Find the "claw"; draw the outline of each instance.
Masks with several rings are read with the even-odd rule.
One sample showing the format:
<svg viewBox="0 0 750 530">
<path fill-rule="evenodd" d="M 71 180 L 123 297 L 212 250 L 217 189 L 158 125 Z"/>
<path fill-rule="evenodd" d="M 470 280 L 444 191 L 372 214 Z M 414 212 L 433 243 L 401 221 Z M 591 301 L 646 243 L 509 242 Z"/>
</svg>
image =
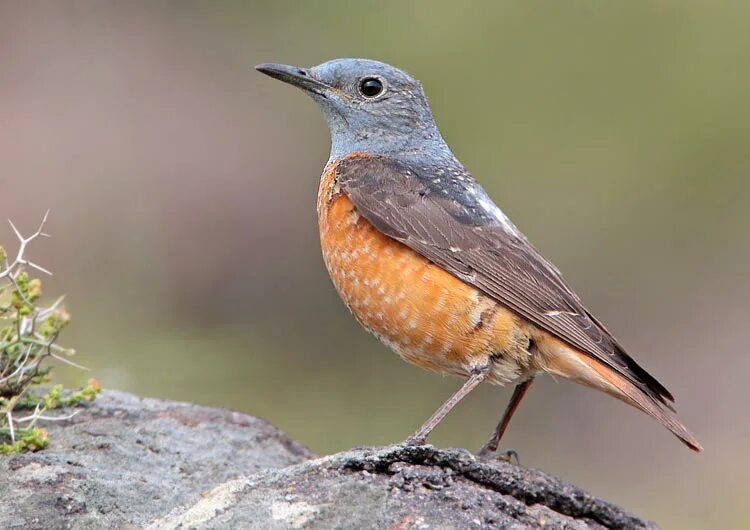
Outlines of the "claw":
<svg viewBox="0 0 750 530">
<path fill-rule="evenodd" d="M 498 452 L 485 446 L 475 455 L 480 459 L 487 461 L 495 461 L 500 460 L 517 465 L 521 465 L 519 456 L 517 450 L 510 449 Z"/>
<path fill-rule="evenodd" d="M 504 451 L 497 453 L 497 459 L 506 461 L 509 463 L 513 463 L 516 465 L 521 465 L 519 456 L 517 450 L 509 449 Z"/>
</svg>

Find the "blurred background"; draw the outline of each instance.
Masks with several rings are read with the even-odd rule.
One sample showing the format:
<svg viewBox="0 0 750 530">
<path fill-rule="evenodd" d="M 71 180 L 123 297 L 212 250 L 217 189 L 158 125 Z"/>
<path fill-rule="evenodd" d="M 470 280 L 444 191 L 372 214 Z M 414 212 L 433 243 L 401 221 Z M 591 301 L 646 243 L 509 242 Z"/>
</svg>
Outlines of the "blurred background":
<svg viewBox="0 0 750 530">
<path fill-rule="evenodd" d="M 523 463 L 555 473 L 668 528 L 738 528 L 747 524 L 744 502 L 750 492 L 749 422 L 750 324 L 750 71 L 748 64 L 750 4 L 736 2 L 517 2 L 238 2 L 0 3 L 0 218 L 10 218 L 30 234 L 48 207 L 52 212 L 47 230 L 55 237 L 35 243 L 30 256 L 56 273 L 44 282 L 48 296 L 65 292 L 74 320 L 61 342 L 76 349 L 91 374 L 61 369 L 57 377 L 68 385 L 81 384 L 93 374 L 106 386 L 152 396 L 227 407 L 264 417 L 319 453 L 402 440 L 460 384 L 408 365 L 359 328 L 338 299 L 324 271 L 317 238 L 315 204 L 318 176 L 328 156 L 329 136 L 321 114 L 304 94 L 254 72 L 257 62 L 281 62 L 310 66 L 335 57 L 364 56 L 396 64 L 422 80 L 442 131 L 455 152 L 529 238 L 558 265 L 591 308 L 638 359 L 676 395 L 679 415 L 705 445 L 705 454 L 692 454 L 653 420 L 604 395 L 546 377 L 532 389 L 504 441 L 519 451 Z M 511 389 L 481 388 L 462 403 L 430 439 L 435 445 L 478 448 L 493 429 Z M 14 250 L 12 232 L 3 224 L 0 241 Z"/>
</svg>

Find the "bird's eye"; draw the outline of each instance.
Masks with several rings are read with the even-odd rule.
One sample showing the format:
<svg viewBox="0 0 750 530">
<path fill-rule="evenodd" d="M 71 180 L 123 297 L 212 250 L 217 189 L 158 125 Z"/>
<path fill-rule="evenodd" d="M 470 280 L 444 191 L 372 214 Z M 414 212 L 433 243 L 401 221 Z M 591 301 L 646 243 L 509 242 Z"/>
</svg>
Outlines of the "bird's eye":
<svg viewBox="0 0 750 530">
<path fill-rule="evenodd" d="M 360 81 L 359 86 L 359 90 L 362 95 L 368 98 L 374 98 L 380 95 L 384 91 L 384 87 L 383 83 L 380 79 L 373 77 L 365 77 Z"/>
</svg>

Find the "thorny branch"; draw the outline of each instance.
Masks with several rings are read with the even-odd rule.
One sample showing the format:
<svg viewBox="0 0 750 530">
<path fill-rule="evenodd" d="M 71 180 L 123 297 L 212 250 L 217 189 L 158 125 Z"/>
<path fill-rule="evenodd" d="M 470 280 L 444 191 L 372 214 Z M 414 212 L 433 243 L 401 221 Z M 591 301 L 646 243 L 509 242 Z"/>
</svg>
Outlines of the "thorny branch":
<svg viewBox="0 0 750 530">
<path fill-rule="evenodd" d="M 27 253 L 30 243 L 40 237 L 50 237 L 44 230 L 49 214 L 48 209 L 34 234 L 24 237 L 12 221 L 8 221 L 19 242 L 19 246 L 14 258 L 10 261 L 4 249 L 0 246 L 0 281 L 8 284 L 0 287 L 0 418 L 4 417 L 4 421 L 0 421 L 0 433 L 8 436 L 14 445 L 19 432 L 28 432 L 39 420 L 56 421 L 71 419 L 72 415 L 51 416 L 44 413 L 60 402 L 59 390 L 51 399 L 50 394 L 35 404 L 33 413 L 20 417 L 13 417 L 14 409 L 21 401 L 31 386 L 45 381 L 50 368 L 42 368 L 43 361 L 49 357 L 79 368 L 85 368 L 65 358 L 75 351 L 55 344 L 60 331 L 67 323 L 70 318 L 61 305 L 64 297 L 60 297 L 48 307 L 38 307 L 37 301 L 42 292 L 39 280 L 30 279 L 25 270 L 26 266 L 51 276 L 50 271 L 29 259 Z"/>
<path fill-rule="evenodd" d="M 36 232 L 28 237 L 24 237 L 9 218 L 8 222 L 20 243 L 15 259 L 9 264 L 6 256 L 3 256 L 4 266 L 2 271 L 0 271 L 0 280 L 7 277 L 11 283 L 15 281 L 16 277 L 20 274 L 22 265 L 27 265 L 47 274 L 52 275 L 50 271 L 28 260 L 25 255 L 28 244 L 39 237 L 49 237 L 51 236 L 43 231 L 48 218 L 50 211 L 47 210 Z"/>
</svg>

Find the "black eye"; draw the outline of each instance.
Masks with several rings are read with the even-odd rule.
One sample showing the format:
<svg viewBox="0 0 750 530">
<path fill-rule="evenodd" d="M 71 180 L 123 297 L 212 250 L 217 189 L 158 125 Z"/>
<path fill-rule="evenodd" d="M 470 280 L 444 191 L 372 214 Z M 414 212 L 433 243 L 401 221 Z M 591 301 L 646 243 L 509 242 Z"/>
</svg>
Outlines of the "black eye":
<svg viewBox="0 0 750 530">
<path fill-rule="evenodd" d="M 366 77 L 361 80 L 359 84 L 359 90 L 362 95 L 369 98 L 373 98 L 378 96 L 383 92 L 384 88 L 383 84 L 381 80 L 373 77 Z"/>
</svg>

